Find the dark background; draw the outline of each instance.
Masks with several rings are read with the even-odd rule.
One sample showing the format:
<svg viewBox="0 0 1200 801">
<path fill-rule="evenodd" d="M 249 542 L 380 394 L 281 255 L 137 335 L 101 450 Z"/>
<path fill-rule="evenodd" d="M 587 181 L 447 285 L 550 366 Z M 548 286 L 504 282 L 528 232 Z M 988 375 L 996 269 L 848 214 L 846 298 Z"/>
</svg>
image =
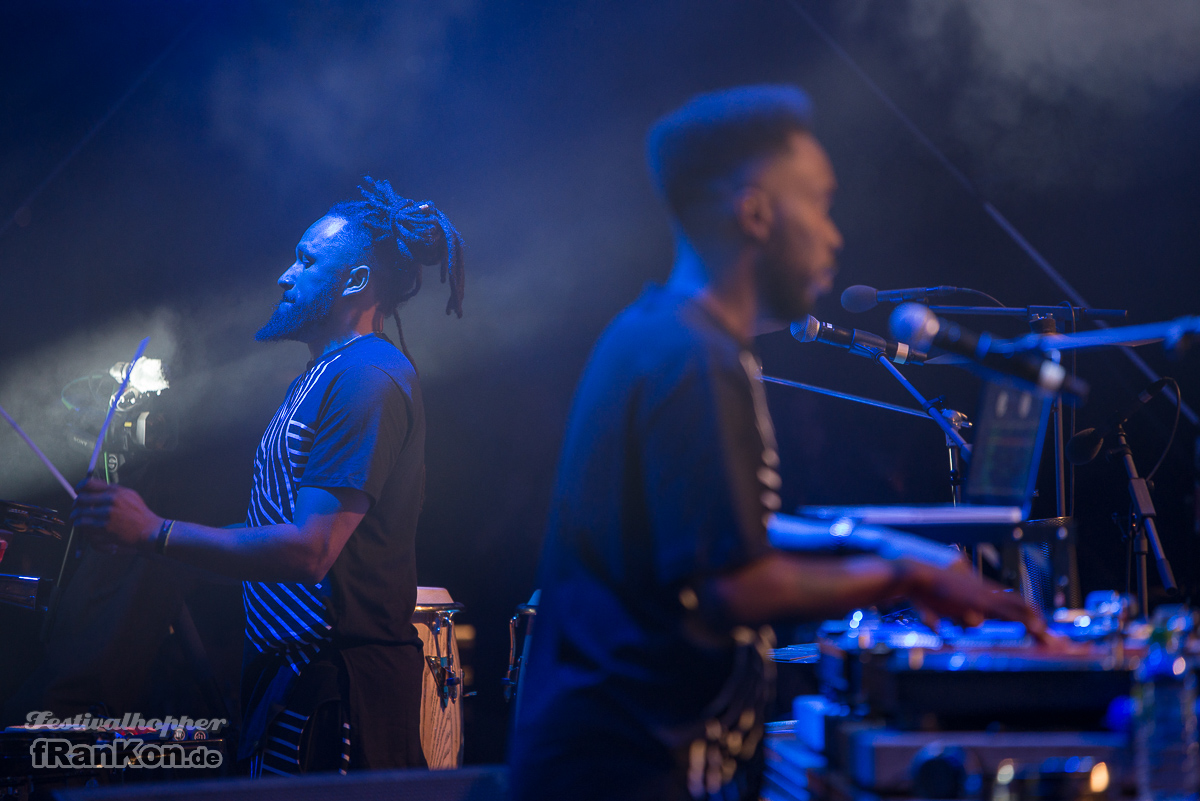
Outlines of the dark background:
<svg viewBox="0 0 1200 801">
<path fill-rule="evenodd" d="M 420 583 L 445 587 L 468 608 L 459 620 L 475 626 L 474 697 L 467 701 L 468 761 L 501 760 L 506 714 L 500 682 L 507 653 L 507 618 L 532 590 L 543 519 L 573 386 L 601 327 L 647 283 L 665 279 L 672 255 L 667 220 L 646 179 L 642 142 L 650 121 L 700 91 L 749 82 L 795 82 L 814 96 L 817 134 L 830 154 L 842 184 L 833 214 L 846 239 L 836 291 L 815 310 L 821 320 L 885 332 L 886 309 L 855 317 L 839 309 L 837 293 L 855 282 L 882 287 L 951 284 L 983 289 L 1011 305 L 1060 303 L 1065 296 L 984 212 L 979 204 L 796 12 L 810 12 L 964 174 L 1094 306 L 1128 308 L 1131 324 L 1200 312 L 1200 11 L 1187 0 L 1136 7 L 1126 3 L 1036 0 L 999 4 L 891 2 L 658 2 L 229 3 L 7 3 L 0 13 L 0 399 L 73 481 L 82 476 L 87 455 L 67 447 L 59 392 L 68 381 L 128 359 L 142 336 L 171 367 L 181 446 L 138 479 L 158 513 L 216 524 L 243 518 L 255 445 L 289 381 L 309 358 L 302 345 L 253 343 L 301 232 L 367 174 L 391 180 L 402 195 L 434 200 L 460 229 L 469 245 L 464 319 L 443 317 L 445 294 L 432 271 L 403 318 L 428 406 L 428 493 L 420 529 Z M 773 386 L 767 392 L 782 444 L 785 507 L 805 502 L 942 501 L 948 497 L 943 439 L 931 423 Z M 1124 588 L 1124 546 L 1110 516 L 1128 508 L 1120 466 L 1102 461 L 1077 471 L 1083 589 Z M 776 333 L 759 339 L 765 372 L 907 404 L 903 391 L 874 364 Z M 1200 581 L 1192 503 L 1195 429 L 1184 419 L 1156 489 L 1164 545 L 1189 596 Z M 237 587 L 204 585 L 189 597 L 225 687 L 236 679 L 241 625 Z M 1149 382 L 1118 354 L 1087 354 L 1078 367 L 1095 389 L 1078 425 L 1095 425 Z M 67 509 L 69 503 L 9 430 L 0 431 L 0 498 Z M 951 367 L 908 369 L 919 388 L 971 414 L 979 382 Z M 1128 428 L 1139 465 L 1147 471 L 1166 443 L 1172 409 L 1161 399 Z M 1153 345 L 1139 351 L 1156 369 L 1180 379 L 1185 399 L 1200 400 L 1196 354 L 1172 363 Z M 1 695 L 36 665 L 36 646 L 9 649 Z M 998 335 L 1019 335 L 1021 322 L 992 325 Z M 4 572 L 22 565 L 15 545 Z"/>
</svg>

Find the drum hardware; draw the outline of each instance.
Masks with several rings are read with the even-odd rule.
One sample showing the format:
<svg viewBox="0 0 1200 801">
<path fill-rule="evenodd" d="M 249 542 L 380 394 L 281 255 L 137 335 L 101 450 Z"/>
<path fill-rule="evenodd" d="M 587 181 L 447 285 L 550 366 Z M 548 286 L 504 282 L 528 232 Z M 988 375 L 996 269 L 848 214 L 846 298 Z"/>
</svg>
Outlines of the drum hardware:
<svg viewBox="0 0 1200 801">
<path fill-rule="evenodd" d="M 0 602 L 36 611 L 45 610 L 50 591 L 51 580 L 37 577 L 0 574 Z"/>
<path fill-rule="evenodd" d="M 508 668 L 502 682 L 506 703 L 516 699 L 513 714 L 514 721 L 519 714 L 523 689 L 522 669 L 528 656 L 540 599 L 540 589 L 533 592 L 528 602 L 517 606 L 515 613 L 509 621 L 510 651 Z M 522 618 L 527 621 L 524 636 L 518 653 L 517 641 Z"/>
<path fill-rule="evenodd" d="M 454 602 L 446 588 L 418 587 L 417 600 L 412 619 L 422 642 L 425 668 L 422 672 L 420 732 L 422 747 L 429 767 L 433 769 L 460 768 L 463 760 L 462 715 L 461 698 L 475 694 L 463 692 L 463 675 L 453 615 L 465 608 L 463 604 Z"/>
<path fill-rule="evenodd" d="M 0 534 L 24 534 L 62 539 L 61 531 L 66 525 L 55 510 L 9 502 L 0 501 Z"/>
<path fill-rule="evenodd" d="M 429 626 L 432 633 L 435 650 L 435 655 L 426 655 L 425 659 L 437 686 L 442 708 L 446 708 L 450 702 L 458 700 L 459 688 L 462 682 L 462 671 L 456 672 L 453 653 L 441 653 L 440 633 L 444 627 L 453 632 L 452 614 L 462 608 L 462 604 L 455 604 L 457 609 L 436 612 Z"/>
<path fill-rule="evenodd" d="M 61 530 L 65 525 L 55 510 L 8 502 L 0 501 L 0 562 L 4 557 L 10 541 L 6 538 L 21 535 L 35 536 L 62 540 Z M 51 581 L 36 576 L 0 575 L 0 602 L 34 610 L 45 610 L 51 593 Z"/>
<path fill-rule="evenodd" d="M 4 556 L 8 542 L 3 537 L 21 535 L 34 536 L 62 540 L 65 523 L 54 510 L 4 501 L 0 501 L 0 561 Z M 52 593 L 53 582 L 46 577 L 0 574 L 0 603 L 8 604 L 35 611 L 45 611 Z"/>
<path fill-rule="evenodd" d="M 509 620 L 509 633 L 510 647 L 508 665 L 505 676 L 502 682 L 506 702 L 511 701 L 519 686 L 521 670 L 525 659 L 525 648 L 518 656 L 517 649 L 517 636 L 522 619 L 530 621 L 526 628 L 526 637 L 529 636 L 533 620 L 537 613 L 537 592 L 529 603 L 518 605 L 515 613 Z"/>
</svg>

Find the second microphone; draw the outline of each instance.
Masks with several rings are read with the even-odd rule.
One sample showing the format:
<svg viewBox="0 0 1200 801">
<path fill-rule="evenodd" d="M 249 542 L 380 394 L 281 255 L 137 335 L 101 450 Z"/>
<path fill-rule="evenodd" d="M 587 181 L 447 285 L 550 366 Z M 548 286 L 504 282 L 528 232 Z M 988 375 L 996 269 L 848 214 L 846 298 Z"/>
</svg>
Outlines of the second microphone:
<svg viewBox="0 0 1200 801">
<path fill-rule="evenodd" d="M 856 329 L 848 329 L 819 321 L 809 314 L 806 318 L 791 323 L 790 330 L 793 337 L 800 342 L 811 342 L 816 341 L 846 349 L 855 354 L 874 359 L 877 353 L 883 352 L 889 360 L 897 364 L 921 364 L 928 358 L 927 354 L 912 348 L 904 343 L 893 341 L 872 333 Z"/>
</svg>

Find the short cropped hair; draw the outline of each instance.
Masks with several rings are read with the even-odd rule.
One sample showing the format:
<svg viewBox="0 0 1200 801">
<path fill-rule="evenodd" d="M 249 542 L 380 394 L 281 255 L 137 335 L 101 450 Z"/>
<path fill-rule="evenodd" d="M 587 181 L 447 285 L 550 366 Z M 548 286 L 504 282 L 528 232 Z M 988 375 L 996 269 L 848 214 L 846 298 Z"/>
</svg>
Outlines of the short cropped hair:
<svg viewBox="0 0 1200 801">
<path fill-rule="evenodd" d="M 714 199 L 714 182 L 730 177 L 752 160 L 786 152 L 793 133 L 809 131 L 812 109 L 808 95 L 793 85 L 755 85 L 740 87 L 699 95 L 683 106 L 659 119 L 650 130 L 647 141 L 649 167 L 658 189 L 675 217 L 683 221 L 696 203 Z"/>
</svg>

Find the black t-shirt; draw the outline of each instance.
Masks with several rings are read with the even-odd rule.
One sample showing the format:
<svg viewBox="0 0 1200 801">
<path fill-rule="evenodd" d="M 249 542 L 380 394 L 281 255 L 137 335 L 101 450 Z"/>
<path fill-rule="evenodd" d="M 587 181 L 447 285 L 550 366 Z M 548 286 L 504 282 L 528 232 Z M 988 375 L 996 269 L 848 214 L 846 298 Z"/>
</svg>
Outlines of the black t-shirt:
<svg viewBox="0 0 1200 801">
<path fill-rule="evenodd" d="M 721 739 L 737 729 L 734 754 L 749 757 L 761 732 L 761 688 L 765 684 L 762 639 L 748 630 L 712 631 L 688 607 L 707 579 L 735 569 L 767 553 L 766 519 L 778 506 L 778 456 L 755 357 L 690 297 L 652 286 L 613 322 L 598 342 L 578 389 L 564 447 L 540 573 L 541 596 L 514 739 L 513 764 L 516 798 L 535 798 L 566 792 L 577 798 L 633 793 L 630 776 L 638 772 L 647 795 L 676 793 L 683 784 L 703 788 L 687 770 L 688 759 L 708 757 L 696 740 Z"/>
<path fill-rule="evenodd" d="M 415 533 L 424 491 L 424 413 L 415 370 L 406 357 L 383 336 L 367 334 L 315 360 L 290 386 L 286 398 L 263 435 L 255 460 L 255 475 L 247 521 L 249 527 L 292 522 L 298 490 L 304 487 L 359 489 L 369 495 L 370 507 L 322 582 L 316 584 L 249 582 L 243 584 L 248 640 L 260 651 L 282 651 L 297 672 L 326 642 L 342 648 L 362 644 L 401 644 L 419 640 L 410 620 L 416 601 Z"/>
<path fill-rule="evenodd" d="M 359 764 L 372 767 L 401 767 L 423 765 L 418 732 L 422 661 L 420 640 L 411 619 L 416 600 L 415 534 L 424 492 L 425 417 L 416 372 L 407 358 L 383 335 L 364 335 L 315 360 L 293 383 L 263 437 L 255 459 L 255 476 L 247 520 L 249 527 L 291 522 L 299 489 L 306 487 L 357 489 L 367 493 L 371 506 L 320 583 L 242 582 L 246 619 L 247 657 L 243 673 L 243 726 L 240 759 L 259 747 L 271 717 L 284 705 L 304 704 L 290 694 L 300 672 L 321 652 L 336 649 L 338 663 L 345 666 L 351 735 L 362 754 Z"/>
</svg>

